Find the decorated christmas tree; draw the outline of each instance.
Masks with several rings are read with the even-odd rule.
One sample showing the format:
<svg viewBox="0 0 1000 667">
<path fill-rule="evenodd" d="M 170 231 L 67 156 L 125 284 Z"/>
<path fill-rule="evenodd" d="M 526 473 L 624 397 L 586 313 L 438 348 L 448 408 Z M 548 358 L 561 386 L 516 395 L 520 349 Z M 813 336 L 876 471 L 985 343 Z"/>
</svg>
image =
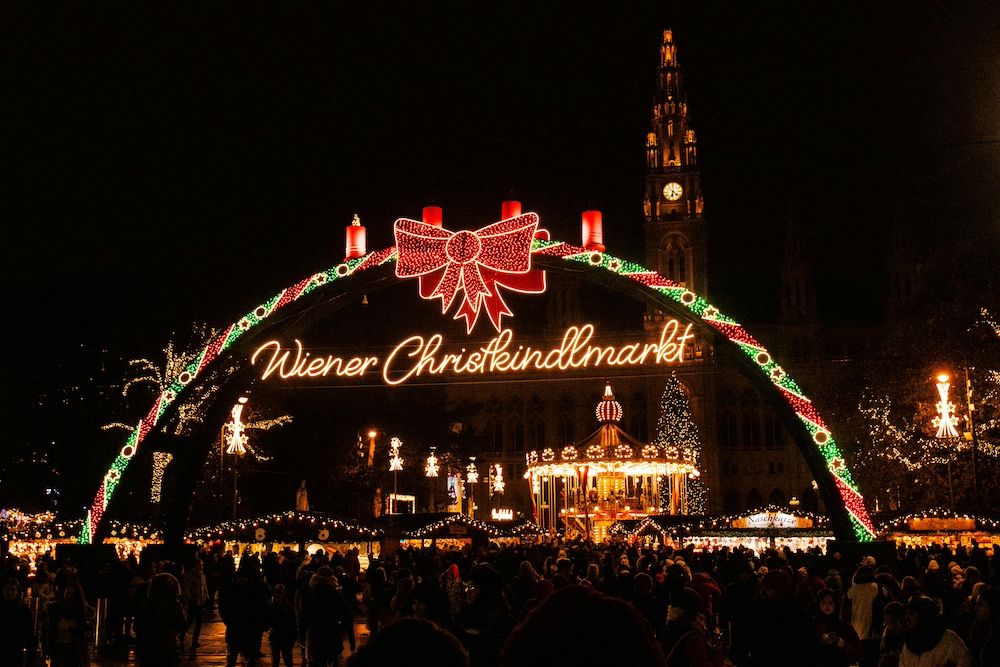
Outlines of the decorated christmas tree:
<svg viewBox="0 0 1000 667">
<path fill-rule="evenodd" d="M 690 448 L 694 453 L 695 466 L 700 469 L 700 458 L 701 446 L 697 427 L 691 417 L 689 402 L 681 383 L 674 372 L 668 379 L 661 399 L 655 444 L 662 447 Z M 687 514 L 700 515 L 705 513 L 705 490 L 699 475 L 687 480 L 685 510 Z"/>
</svg>

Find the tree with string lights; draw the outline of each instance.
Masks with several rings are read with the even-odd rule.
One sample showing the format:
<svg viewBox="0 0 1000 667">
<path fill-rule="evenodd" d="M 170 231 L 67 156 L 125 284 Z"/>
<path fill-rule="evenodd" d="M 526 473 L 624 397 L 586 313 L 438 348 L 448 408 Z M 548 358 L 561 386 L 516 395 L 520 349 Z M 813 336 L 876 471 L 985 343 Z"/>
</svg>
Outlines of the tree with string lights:
<svg viewBox="0 0 1000 667">
<path fill-rule="evenodd" d="M 681 383 L 674 372 L 668 379 L 661 399 L 655 444 L 660 447 L 692 448 L 695 465 L 700 468 L 701 445 L 697 427 L 692 418 L 688 398 Z M 688 478 L 685 505 L 687 514 L 700 515 L 705 513 L 706 505 L 706 492 L 699 474 Z"/>
</svg>

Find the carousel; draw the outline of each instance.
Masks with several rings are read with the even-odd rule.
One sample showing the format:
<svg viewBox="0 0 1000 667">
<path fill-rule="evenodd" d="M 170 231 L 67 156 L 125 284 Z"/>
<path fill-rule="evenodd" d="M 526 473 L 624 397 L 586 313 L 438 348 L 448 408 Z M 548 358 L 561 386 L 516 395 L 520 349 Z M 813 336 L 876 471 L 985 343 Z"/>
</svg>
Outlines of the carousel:
<svg viewBox="0 0 1000 667">
<path fill-rule="evenodd" d="M 526 454 L 527 470 L 524 476 L 530 483 L 535 515 L 539 526 L 550 533 L 562 531 L 566 536 L 587 535 L 598 541 L 603 540 L 612 524 L 623 519 L 641 519 L 648 516 L 686 514 L 687 480 L 700 475 L 696 465 L 697 452 L 687 447 L 663 446 L 642 442 L 625 433 L 618 425 L 623 416 L 622 407 L 614 398 L 611 387 L 607 384 L 604 396 L 597 406 L 596 413 L 601 427 L 581 442 L 558 450 L 551 447 Z"/>
</svg>

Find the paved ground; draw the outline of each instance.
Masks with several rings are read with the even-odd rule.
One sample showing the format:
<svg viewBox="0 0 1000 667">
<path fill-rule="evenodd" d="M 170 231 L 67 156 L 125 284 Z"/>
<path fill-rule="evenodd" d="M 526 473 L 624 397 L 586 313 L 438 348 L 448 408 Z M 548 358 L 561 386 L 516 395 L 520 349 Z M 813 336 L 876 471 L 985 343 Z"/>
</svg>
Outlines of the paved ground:
<svg viewBox="0 0 1000 667">
<path fill-rule="evenodd" d="M 221 666 L 226 664 L 226 646 L 224 640 L 225 627 L 217 615 L 204 622 L 200 639 L 200 647 L 187 655 L 184 664 L 188 665 Z M 130 648 L 127 653 L 108 651 L 98 652 L 92 662 L 93 667 L 122 667 L 135 664 L 135 651 Z M 369 635 L 367 625 L 362 618 L 355 618 L 355 634 L 359 646 L 367 642 Z M 270 667 L 270 651 L 265 633 L 262 645 L 262 651 L 267 657 L 261 658 L 260 667 Z M 294 653 L 294 663 L 296 667 L 304 664 L 300 647 L 296 646 Z M 341 655 L 346 656 L 348 651 L 347 643 L 345 640 L 345 652 Z M 243 665 L 241 658 L 237 665 Z"/>
</svg>

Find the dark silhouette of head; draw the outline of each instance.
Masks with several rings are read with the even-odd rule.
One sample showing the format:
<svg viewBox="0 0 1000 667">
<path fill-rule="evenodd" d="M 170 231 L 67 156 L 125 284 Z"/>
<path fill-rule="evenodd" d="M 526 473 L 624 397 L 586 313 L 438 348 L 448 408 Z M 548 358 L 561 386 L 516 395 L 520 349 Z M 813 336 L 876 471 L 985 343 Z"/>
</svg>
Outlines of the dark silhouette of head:
<svg viewBox="0 0 1000 667">
<path fill-rule="evenodd" d="M 606 596 L 591 587 L 570 585 L 554 592 L 514 630 L 501 652 L 500 667 L 548 667 L 552 665 L 599 665 L 603 667 L 666 666 L 666 660 L 648 622 L 635 607 L 623 600 Z"/>
<path fill-rule="evenodd" d="M 469 663 L 468 656 L 463 646 L 452 634 L 427 620 L 414 618 L 404 618 L 386 626 L 372 636 L 368 643 L 360 647 L 347 661 L 347 667 L 382 667 L 386 665 L 406 665 L 410 667 L 468 667 Z"/>
</svg>

